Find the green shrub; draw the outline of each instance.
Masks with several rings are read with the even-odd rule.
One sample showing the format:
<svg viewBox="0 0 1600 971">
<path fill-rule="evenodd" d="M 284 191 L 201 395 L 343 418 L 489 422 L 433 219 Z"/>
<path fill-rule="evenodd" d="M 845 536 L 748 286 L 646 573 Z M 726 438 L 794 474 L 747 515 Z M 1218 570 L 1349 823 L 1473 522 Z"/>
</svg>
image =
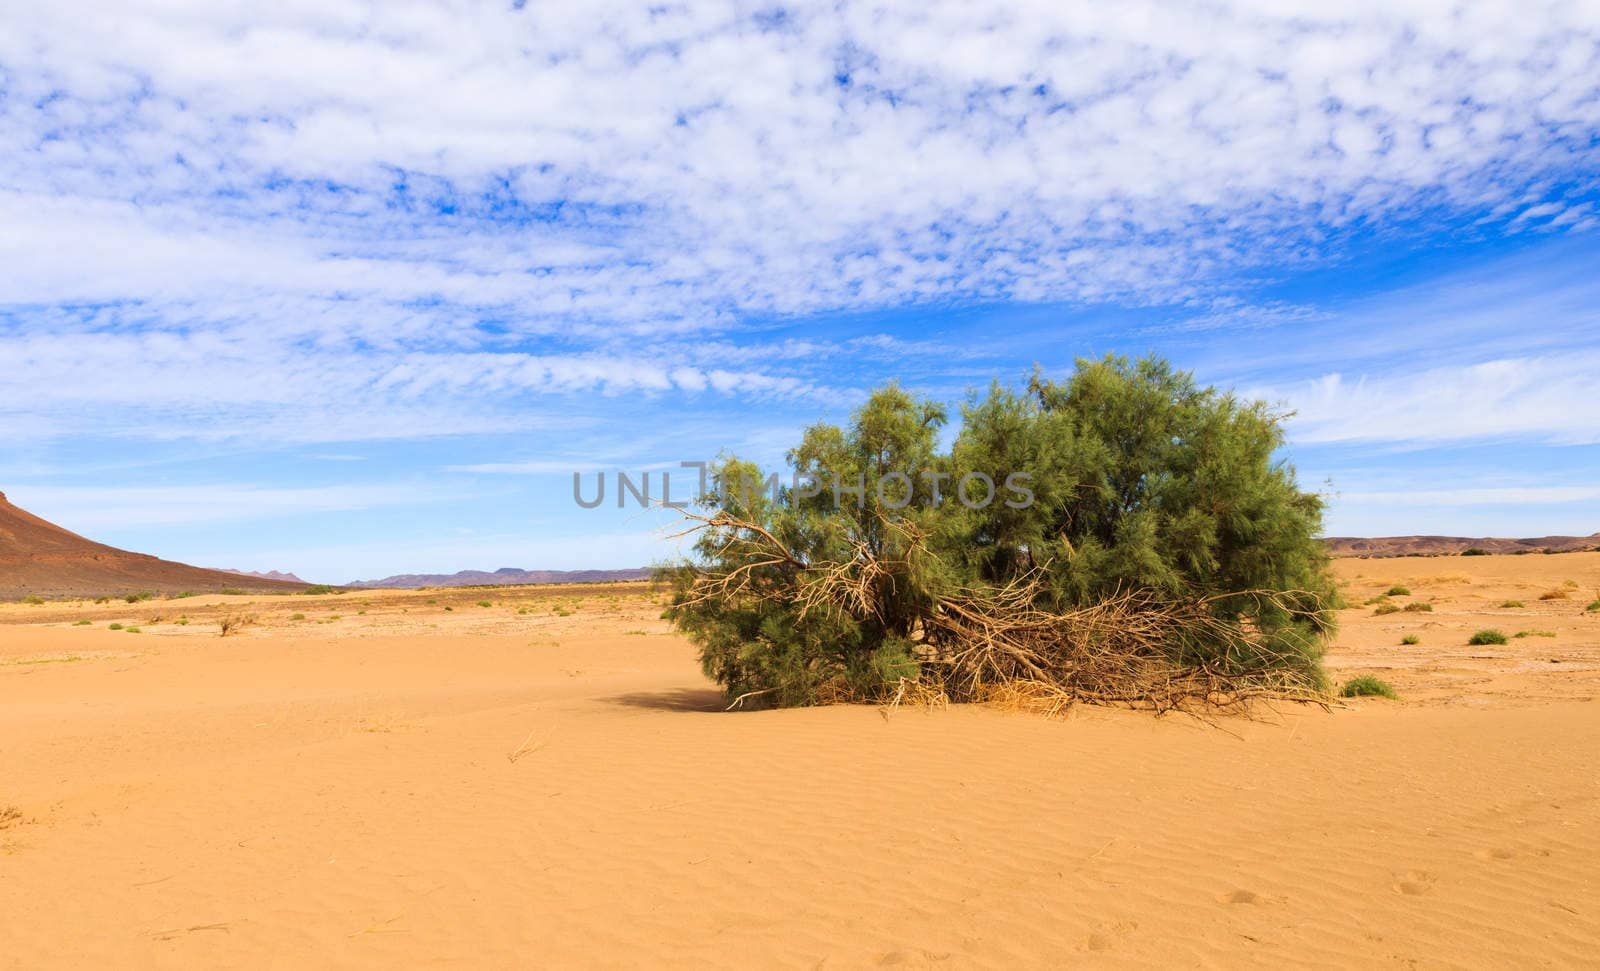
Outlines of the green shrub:
<svg viewBox="0 0 1600 971">
<path fill-rule="evenodd" d="M 125 629 L 121 623 L 114 622 L 108 625 L 108 629 L 118 631 Z"/>
<path fill-rule="evenodd" d="M 1364 604 L 1367 606 L 1371 606 L 1377 604 L 1389 603 L 1389 597 L 1385 595 L 1378 595 L 1367 599 Z"/>
<path fill-rule="evenodd" d="M 76 622 L 73 626 L 87 626 L 92 625 L 92 621 L 87 619 L 83 619 Z"/>
<path fill-rule="evenodd" d="M 1508 600 L 1503 602 L 1499 606 L 1502 608 L 1525 608 L 1525 603 L 1520 600 Z"/>
<path fill-rule="evenodd" d="M 1412 593 L 1407 587 L 1400 585 L 1395 585 L 1388 590 L 1386 595 L 1391 596 L 1408 596 Z"/>
<path fill-rule="evenodd" d="M 1364 675 L 1348 679 L 1341 688 L 1340 695 L 1346 697 L 1379 696 L 1393 700 L 1398 700 L 1398 695 L 1390 685 L 1374 676 Z"/>
<path fill-rule="evenodd" d="M 197 595 L 191 591 L 184 591 L 169 595 L 167 599 L 181 599 L 190 598 Z"/>
<path fill-rule="evenodd" d="M 1433 612 L 1433 605 L 1429 602 L 1414 602 L 1406 605 L 1403 609 L 1406 612 Z"/>
<path fill-rule="evenodd" d="M 129 626 L 123 629 L 126 633 L 135 634 L 141 633 L 141 628 L 137 626 Z"/>
<path fill-rule="evenodd" d="M 1461 556 L 1481 556 L 1490 555 L 1486 549 L 1474 547 L 1472 547 L 1462 551 Z"/>
<path fill-rule="evenodd" d="M 309 586 L 300 592 L 305 595 L 316 595 L 339 594 L 345 592 L 341 589 L 330 585 L 322 584 L 315 584 Z"/>
<path fill-rule="evenodd" d="M 1395 613 L 1401 611 L 1401 607 L 1391 603 L 1387 603 L 1377 607 L 1374 611 L 1374 614 L 1380 616 Z"/>
<path fill-rule="evenodd" d="M 1266 405 L 1203 387 L 1158 359 L 1081 361 L 1061 384 L 1035 374 L 1023 393 L 995 384 L 962 408 L 962 426 L 948 451 L 939 450 L 946 408 L 891 384 L 872 393 L 847 426 L 813 425 L 787 457 L 801 481 L 869 485 L 843 501 L 831 489 L 762 488 L 768 477 L 754 464 L 726 456 L 707 472 L 712 491 L 697 504 L 713 521 L 698 533 L 692 562 L 659 571 L 675 590 L 666 616 L 697 645 L 704 672 L 735 698 L 760 693 L 762 703 L 793 705 L 876 698 L 902 678 L 938 677 L 950 669 L 921 662 L 957 644 L 924 636 L 953 597 L 989 595 L 1026 581 L 1032 605 L 1057 617 L 1132 592 L 1143 605 L 1208 602 L 1218 623 L 1165 634 L 1152 652 L 1191 670 L 1214 664 L 1230 676 L 1259 677 L 1262 669 L 1307 690 L 1323 684 L 1319 658 L 1338 600 L 1320 533 L 1323 500 L 1298 488 L 1292 468 L 1275 458 L 1284 441 L 1281 416 Z M 830 570 L 864 577 L 861 597 L 834 609 L 802 609 L 802 599 Z M 976 510 L 956 500 L 957 483 L 982 474 L 995 484 L 995 500 Z M 1028 503 L 1005 484 L 1014 473 L 1027 476 Z M 954 696 L 974 697 L 977 685 L 944 680 Z M 704 583 L 735 575 L 749 581 L 712 592 Z M 943 476 L 942 502 L 927 488 L 931 476 Z"/>
<path fill-rule="evenodd" d="M 1486 629 L 1475 632 L 1468 641 L 1469 645 L 1503 645 L 1507 643 L 1507 636 L 1502 632 L 1495 629 Z"/>
<path fill-rule="evenodd" d="M 1557 636 L 1555 632 L 1541 629 L 1530 629 L 1519 631 L 1513 635 L 1514 638 L 1537 637 L 1553 638 Z"/>
<path fill-rule="evenodd" d="M 303 613 L 298 613 L 298 612 L 291 615 L 290 620 L 293 621 L 302 621 L 306 619 L 306 615 Z"/>
<path fill-rule="evenodd" d="M 493 606 L 492 602 L 487 600 L 481 600 L 476 603 L 481 608 L 489 608 Z"/>
<path fill-rule="evenodd" d="M 233 588 L 224 588 L 218 591 L 219 595 L 236 596 L 246 595 L 246 590 L 239 588 Z"/>
<path fill-rule="evenodd" d="M 1402 645 L 1415 645 L 1420 644 L 1420 639 L 1418 635 L 1412 634 L 1406 634 L 1401 641 Z"/>
<path fill-rule="evenodd" d="M 1587 612 L 1600 611 L 1600 598 L 1598 598 L 1588 604 L 1585 609 Z"/>
<path fill-rule="evenodd" d="M 32 595 L 25 598 L 25 603 L 31 605 L 41 605 L 45 603 L 45 599 L 36 595 Z"/>
<path fill-rule="evenodd" d="M 132 604 L 151 599 L 154 593 L 148 592 L 139 592 L 137 593 L 130 593 L 124 596 L 125 602 Z"/>
</svg>

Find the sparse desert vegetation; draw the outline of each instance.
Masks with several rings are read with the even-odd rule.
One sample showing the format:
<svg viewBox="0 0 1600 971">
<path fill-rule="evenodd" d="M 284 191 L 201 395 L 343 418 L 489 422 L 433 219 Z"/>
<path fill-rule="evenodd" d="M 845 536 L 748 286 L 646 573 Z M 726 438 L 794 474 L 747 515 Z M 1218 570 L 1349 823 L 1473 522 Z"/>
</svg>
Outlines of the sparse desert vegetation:
<svg viewBox="0 0 1600 971">
<path fill-rule="evenodd" d="M 1507 643 L 1507 637 L 1502 631 L 1495 629 L 1483 629 L 1474 633 L 1468 640 L 1468 644 L 1473 646 L 1494 645 L 1503 645 Z"/>
<path fill-rule="evenodd" d="M 1374 676 L 1368 675 L 1362 675 L 1347 680 L 1341 687 L 1339 693 L 1341 697 L 1359 697 L 1378 696 L 1393 700 L 1398 699 L 1398 695 L 1389 684 Z"/>
</svg>

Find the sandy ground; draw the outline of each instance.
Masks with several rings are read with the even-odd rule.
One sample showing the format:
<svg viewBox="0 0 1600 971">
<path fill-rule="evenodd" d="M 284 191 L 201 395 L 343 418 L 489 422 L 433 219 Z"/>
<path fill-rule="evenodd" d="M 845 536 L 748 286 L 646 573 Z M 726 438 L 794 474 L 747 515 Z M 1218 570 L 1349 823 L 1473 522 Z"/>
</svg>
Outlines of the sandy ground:
<svg viewBox="0 0 1600 971">
<path fill-rule="evenodd" d="M 1600 588 L 1600 554 L 1340 561 L 1353 603 L 1329 662 L 1337 677 L 1376 672 L 1399 688 L 1402 701 L 1360 699 L 1330 711 L 1297 706 L 1212 727 L 1190 719 L 1081 708 L 1063 721 L 982 709 L 883 712 L 867 707 L 727 713 L 645 588 L 521 589 L 0 606 L 0 967 L 197 967 L 858 966 L 1265 965 L 1576 966 L 1600 956 L 1600 615 L 1583 609 Z M 1365 600 L 1399 582 L 1433 611 L 1378 614 Z M 1536 633 L 1494 647 L 1468 647 L 1468 635 L 1483 627 Z M 241 635 L 218 637 L 218 619 L 240 611 L 257 615 Z"/>
</svg>

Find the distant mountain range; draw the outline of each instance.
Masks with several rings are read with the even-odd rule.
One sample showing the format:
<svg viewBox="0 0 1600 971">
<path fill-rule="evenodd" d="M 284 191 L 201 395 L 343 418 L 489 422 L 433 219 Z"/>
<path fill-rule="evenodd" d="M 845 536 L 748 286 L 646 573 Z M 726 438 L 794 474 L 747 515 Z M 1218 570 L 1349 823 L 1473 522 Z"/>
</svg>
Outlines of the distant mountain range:
<svg viewBox="0 0 1600 971">
<path fill-rule="evenodd" d="M 222 568 L 222 572 L 244 577 L 302 584 L 308 583 L 294 574 L 277 571 L 258 572 L 254 571 L 244 571 Z"/>
<path fill-rule="evenodd" d="M 592 570 L 563 571 L 555 570 L 525 570 L 513 568 L 502 568 L 492 572 L 467 570 L 452 574 L 420 574 L 398 575 L 376 580 L 355 581 L 345 585 L 352 588 L 393 588 L 448 587 L 534 584 L 615 582 L 649 579 L 650 571 L 646 569 Z"/>
<path fill-rule="evenodd" d="M 1373 538 L 1331 537 L 1324 540 L 1332 555 L 1338 557 L 1376 557 L 1457 555 L 1473 549 L 1495 554 L 1570 552 L 1600 549 L 1600 532 L 1586 537 L 1564 536 L 1550 536 L 1534 538 L 1477 538 L 1423 535 Z"/>
</svg>

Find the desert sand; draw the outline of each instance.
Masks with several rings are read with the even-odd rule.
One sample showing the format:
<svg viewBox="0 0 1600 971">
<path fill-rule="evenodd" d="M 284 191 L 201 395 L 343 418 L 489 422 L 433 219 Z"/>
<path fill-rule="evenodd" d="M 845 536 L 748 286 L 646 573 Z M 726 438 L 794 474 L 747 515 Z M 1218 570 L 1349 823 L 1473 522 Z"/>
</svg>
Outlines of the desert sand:
<svg viewBox="0 0 1600 971">
<path fill-rule="evenodd" d="M 1372 672 L 1396 685 L 1402 700 L 1354 699 L 1330 709 L 1292 705 L 1218 722 L 1080 707 L 1063 720 L 980 708 L 882 711 L 872 707 L 726 712 L 687 644 L 659 619 L 659 596 L 643 585 L 419 591 L 0 606 L 0 967 L 421 967 L 642 966 L 916 967 L 1400 965 L 1490 967 L 1589 964 L 1600 948 L 1600 613 L 1583 610 L 1600 588 L 1600 553 L 1339 561 L 1351 602 L 1328 662 L 1336 678 Z M 1377 615 L 1362 601 L 1399 583 L 1434 610 Z M 1468 635 L 1481 628 L 1533 633 L 1500 646 L 1468 647 Z M 244 612 L 258 621 L 235 636 L 218 637 L 220 618 Z"/>
</svg>

